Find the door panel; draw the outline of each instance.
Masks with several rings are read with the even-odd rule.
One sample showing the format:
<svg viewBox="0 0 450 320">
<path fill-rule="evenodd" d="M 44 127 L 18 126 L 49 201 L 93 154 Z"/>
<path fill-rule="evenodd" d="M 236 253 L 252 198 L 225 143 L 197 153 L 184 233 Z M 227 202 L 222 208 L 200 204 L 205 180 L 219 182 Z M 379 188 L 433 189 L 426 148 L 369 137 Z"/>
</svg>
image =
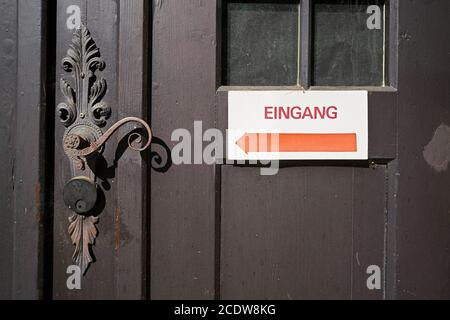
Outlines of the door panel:
<svg viewBox="0 0 450 320">
<path fill-rule="evenodd" d="M 0 146 L 1 150 L 0 171 L 0 299 L 13 299 L 18 300 L 37 299 L 46 297 L 45 291 L 48 284 L 44 282 L 44 278 L 48 273 L 48 269 L 44 269 L 44 262 L 48 257 L 46 233 L 51 233 L 45 227 L 51 219 L 51 214 L 46 214 L 46 153 L 52 146 L 46 144 L 46 120 L 45 116 L 46 106 L 49 101 L 45 88 L 49 85 L 47 70 L 51 70 L 52 61 L 47 61 L 45 36 L 46 32 L 46 3 L 42 1 L 0 1 L 0 109 L 2 113 L 0 124 Z"/>
<path fill-rule="evenodd" d="M 62 201 L 62 191 L 65 184 L 72 178 L 69 159 L 65 155 L 61 142 L 65 128 L 57 118 L 55 125 L 55 134 L 56 148 L 55 154 L 54 253 L 54 299 L 141 299 L 146 297 L 146 234 L 144 230 L 146 222 L 146 189 L 145 164 L 140 154 L 122 147 L 125 141 L 122 131 L 106 146 L 101 159 L 97 162 L 98 184 L 104 195 L 103 204 L 98 212 L 100 220 L 97 226 L 99 235 L 92 249 L 95 259 L 82 282 L 82 290 L 68 290 L 66 283 L 68 276 L 66 269 L 73 264 L 72 257 L 74 249 L 68 233 L 68 219 L 71 214 Z M 67 11 L 68 6 L 77 5 L 81 10 L 82 22 L 87 26 L 100 51 L 101 58 L 105 61 L 106 67 L 98 75 L 106 80 L 107 90 L 103 101 L 107 102 L 112 110 L 112 115 L 108 122 L 107 128 L 126 116 L 136 116 L 145 118 L 146 100 L 144 96 L 146 56 L 143 40 L 146 34 L 144 1 L 129 0 L 121 1 L 88 1 L 84 0 L 68 1 L 57 1 L 57 62 L 65 58 L 75 30 L 68 30 L 66 22 L 70 15 Z M 56 79 L 65 78 L 72 82 L 71 75 L 66 73 L 58 62 Z M 57 85 L 56 104 L 65 101 Z"/>
<path fill-rule="evenodd" d="M 4 169 L 0 171 L 0 202 L 2 206 L 0 217 L 0 251 L 2 254 L 2 259 L 0 259 L 0 283 L 2 283 L 0 291 L 0 300 L 12 299 L 13 286 L 14 230 L 10 227 L 13 223 L 14 219 L 13 202 L 12 200 L 14 195 L 13 190 L 10 186 L 12 182 L 10 175 L 14 168 L 14 147 L 12 134 L 11 121 L 15 115 L 16 97 L 17 76 L 16 72 L 17 68 L 17 2 L 0 1 L 4 15 L 1 20 L 0 25 L 0 38 L 3 39 L 0 49 L 3 55 L 0 64 L 0 73 L 3 75 L 0 79 L 0 92 L 1 98 L 0 105 L 0 109 L 3 110 L 4 116 L 0 118 L 0 137 L 7 137 L 0 140 L 0 147 L 6 156 L 0 158 L 0 167 Z"/>
<path fill-rule="evenodd" d="M 366 286 L 366 268 L 372 265 L 383 266 L 384 252 L 385 186 L 386 167 L 382 166 L 372 169 L 366 168 L 324 167 L 283 168 L 276 177 L 264 177 L 259 175 L 259 169 L 227 167 L 222 169 L 222 223 L 221 298 L 228 299 L 338 299 L 382 298 L 382 291 L 369 291 Z"/>
<path fill-rule="evenodd" d="M 153 169 L 151 176 L 151 298 L 156 299 L 268 298 L 281 299 L 320 298 L 361 298 L 382 299 L 383 290 L 368 291 L 366 284 L 368 266 L 377 264 L 383 271 L 386 209 L 386 166 L 368 168 L 368 163 L 328 163 L 310 166 L 300 163 L 285 163 L 279 174 L 273 177 L 261 177 L 259 168 L 230 166 L 182 165 L 164 166 L 168 159 L 162 159 L 164 169 Z M 194 121 L 203 121 L 203 130 L 218 128 L 225 132 L 227 125 L 227 89 L 216 91 L 220 77 L 221 17 L 221 1 L 156 1 L 153 9 L 152 68 L 152 124 L 157 139 L 153 146 L 153 156 L 166 154 L 165 148 L 173 148 L 176 143 L 171 141 L 172 131 L 183 127 L 193 133 Z M 395 94 L 379 92 L 371 94 L 371 111 L 374 115 L 370 133 L 376 140 L 371 149 L 380 159 L 389 159 L 394 151 L 394 127 L 395 117 L 386 116 L 394 113 Z"/>
<path fill-rule="evenodd" d="M 11 200 L 8 188 L 2 199 L 19 205 L 4 208 L 12 213 L 1 221 L 11 222 L 12 215 L 40 205 L 42 198 L 55 211 L 53 224 L 43 220 L 28 224 L 24 215 L 17 215 L 20 231 L 12 241 L 15 230 L 5 228 L 5 256 L 19 262 L 20 270 L 13 270 L 11 263 L 0 266 L 16 277 L 6 284 L 14 290 L 33 282 L 32 297 L 39 295 L 35 284 L 45 280 L 52 287 L 54 299 L 300 299 L 323 298 L 327 299 L 444 298 L 449 296 L 448 268 L 449 264 L 448 207 L 448 172 L 439 167 L 443 163 L 429 163 L 425 149 L 438 159 L 447 144 L 430 144 L 430 139 L 446 141 L 439 128 L 448 124 L 448 44 L 444 42 L 449 5 L 447 1 L 402 1 L 388 0 L 390 8 L 399 8 L 402 19 L 398 21 L 397 10 L 390 12 L 388 75 L 390 88 L 369 88 L 369 162 L 283 162 L 277 176 L 261 176 L 259 167 L 247 165 L 172 165 L 169 151 L 177 144 L 172 139 L 173 130 L 182 128 L 194 133 L 194 121 L 202 121 L 203 131 L 216 127 L 224 132 L 227 127 L 227 94 L 231 87 L 220 87 L 222 78 L 222 0 L 153 0 L 152 5 L 143 0 L 61 0 L 56 3 L 56 82 L 66 74 L 59 65 L 72 40 L 72 31 L 66 28 L 68 6 L 78 5 L 107 66 L 100 74 L 109 84 L 104 100 L 111 106 L 113 113 L 108 126 L 127 116 L 150 117 L 155 136 L 151 151 L 140 155 L 124 148 L 123 132 L 105 148 L 99 171 L 99 180 L 105 199 L 98 226 L 100 234 L 93 249 L 96 260 L 84 278 L 81 291 L 66 289 L 67 267 L 72 264 L 73 246 L 67 233 L 69 212 L 61 201 L 64 184 L 71 178 L 70 165 L 60 142 L 65 129 L 57 119 L 50 129 L 55 141 L 54 164 L 45 164 L 54 176 L 54 183 L 45 181 L 41 191 L 36 184 L 30 184 Z M 27 133 L 31 140 L 21 135 L 20 126 L 13 133 L 19 135 L 18 151 L 41 159 L 41 166 L 28 167 L 29 159 L 23 157 L 14 163 L 16 191 L 23 187 L 19 175 L 21 170 L 34 182 L 42 179 L 43 153 L 35 131 L 40 133 L 38 119 L 46 118 L 37 110 L 31 117 L 24 116 L 22 121 L 36 124 Z M 44 272 L 29 269 L 23 257 L 30 251 L 42 269 L 40 239 L 51 239 L 44 234 L 50 224 L 53 228 L 53 280 L 45 279 Z M 366 269 L 372 265 L 380 266 L 382 274 L 382 290 L 368 290 Z M 36 103 L 36 90 L 18 99 L 16 114 L 29 114 L 25 107 Z M 301 57 L 301 73 L 303 85 L 311 85 L 309 57 Z M 21 35 L 18 63 L 30 60 L 25 47 L 26 38 Z M 20 77 L 26 87 L 36 89 L 37 79 L 25 79 L 24 63 Z M 417 24 L 422 13 L 436 18 L 427 25 Z M 310 42 L 302 38 L 300 52 L 311 54 Z M 301 20 L 302 37 L 309 33 L 310 20 Z M 304 0 L 301 15 L 306 18 L 312 2 Z M 56 104 L 64 100 L 56 84 Z M 1 162 L 11 168 L 12 157 Z M 24 247 L 28 240 L 35 248 Z M 21 276 L 28 273 L 32 281 Z"/>
<path fill-rule="evenodd" d="M 95 267 L 91 267 L 82 282 L 82 291 L 68 290 L 66 283 L 68 276 L 66 272 L 68 267 L 73 264 L 72 259 L 74 248 L 68 232 L 68 219 L 72 213 L 65 205 L 62 198 L 62 191 L 65 185 L 72 177 L 70 160 L 65 155 L 61 142 L 66 128 L 55 118 L 55 139 L 56 143 L 55 158 L 55 204 L 54 231 L 55 254 L 54 277 L 54 299 L 114 299 L 114 268 L 110 267 L 115 265 L 114 255 L 111 245 L 113 243 L 114 215 L 116 204 L 113 194 L 117 193 L 116 184 L 110 184 L 110 188 L 107 192 L 109 198 L 100 219 L 99 227 L 100 233 L 93 251 L 96 260 Z M 117 55 L 117 24 L 114 18 L 118 12 L 117 4 L 112 1 L 104 1 L 102 7 L 104 13 L 100 19 L 98 17 L 100 2 L 78 0 L 76 1 L 58 1 L 57 14 L 58 19 L 57 42 L 57 61 L 61 61 L 67 54 L 68 47 L 72 40 L 74 30 L 69 30 L 66 25 L 68 19 L 67 8 L 73 5 L 78 6 L 81 10 L 81 18 L 83 23 L 87 25 L 97 45 L 106 64 L 106 69 L 100 74 L 107 80 L 108 90 L 104 100 L 109 102 L 113 111 L 112 119 L 117 118 L 117 76 L 116 71 Z M 65 78 L 72 80 L 68 74 L 64 72 L 59 62 L 56 68 L 56 79 Z M 106 147 L 104 155 L 105 159 L 114 159 L 114 150 Z M 56 103 L 64 102 L 64 96 L 57 89 L 56 94 Z M 103 27 L 108 24 L 108 28 Z"/>
<path fill-rule="evenodd" d="M 443 156 L 444 150 L 448 150 L 449 136 L 447 129 L 450 124 L 450 42 L 441 40 L 448 37 L 450 1 L 410 1 L 401 1 L 400 8 L 401 33 L 399 65 L 399 117 L 398 126 L 399 138 L 397 202 L 396 256 L 397 268 L 395 272 L 396 294 L 392 297 L 400 299 L 450 299 L 450 283 L 449 279 L 450 256 L 449 252 L 450 244 L 450 172 L 448 168 L 449 156 Z M 422 26 L 415 21 L 424 17 L 430 17 L 428 24 Z"/>
<path fill-rule="evenodd" d="M 156 138 L 152 151 L 163 157 L 163 167 L 167 162 L 167 152 L 164 147 L 172 148 L 176 143 L 171 141 L 171 136 L 174 130 L 184 128 L 193 133 L 194 121 L 202 121 L 204 130 L 215 127 L 216 37 L 216 1 L 155 1 L 153 20 L 152 124 Z M 152 170 L 151 183 L 151 296 L 154 299 L 214 299 L 215 197 L 214 166 L 200 165 L 171 166 L 163 170 Z"/>
</svg>

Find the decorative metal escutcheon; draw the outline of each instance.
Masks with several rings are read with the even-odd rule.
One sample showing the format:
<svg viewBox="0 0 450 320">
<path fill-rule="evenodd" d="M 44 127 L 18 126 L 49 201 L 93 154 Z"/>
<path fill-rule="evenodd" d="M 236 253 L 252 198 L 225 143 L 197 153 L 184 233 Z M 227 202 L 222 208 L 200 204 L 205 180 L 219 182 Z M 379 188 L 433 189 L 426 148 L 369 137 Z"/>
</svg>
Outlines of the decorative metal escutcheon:
<svg viewBox="0 0 450 320">
<path fill-rule="evenodd" d="M 81 268 L 83 276 L 92 262 L 91 247 L 95 242 L 98 232 L 96 225 L 99 219 L 94 213 L 98 199 L 98 189 L 96 181 L 95 164 L 106 143 L 114 133 L 127 123 L 133 123 L 140 124 L 147 132 L 147 141 L 143 147 L 137 147 L 135 143 L 142 144 L 143 137 L 137 133 L 130 135 L 128 141 L 129 147 L 138 152 L 144 151 L 150 146 L 152 139 L 152 132 L 150 127 L 144 120 L 134 117 L 126 118 L 116 123 L 104 132 L 102 128 L 106 126 L 111 114 L 111 109 L 103 100 L 107 87 L 105 79 L 98 77 L 96 73 L 105 69 L 105 64 L 100 55 L 100 51 L 86 26 L 82 26 L 76 30 L 66 57 L 62 61 L 63 69 L 72 75 L 72 83 L 63 78 L 60 81 L 61 91 L 65 98 L 65 102 L 59 104 L 57 108 L 58 116 L 66 129 L 63 139 L 63 148 L 65 153 L 71 161 L 72 178 L 65 186 L 63 192 L 63 200 L 67 207 L 74 213 L 69 219 L 69 233 L 73 244 L 76 248 L 73 257 L 73 262 Z"/>
</svg>

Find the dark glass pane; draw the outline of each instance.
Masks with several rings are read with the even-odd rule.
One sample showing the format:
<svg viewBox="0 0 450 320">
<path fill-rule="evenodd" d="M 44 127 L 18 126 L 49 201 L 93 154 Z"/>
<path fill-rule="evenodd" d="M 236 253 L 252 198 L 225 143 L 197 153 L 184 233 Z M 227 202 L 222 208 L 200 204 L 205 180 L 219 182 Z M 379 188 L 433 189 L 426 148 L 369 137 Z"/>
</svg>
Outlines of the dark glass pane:
<svg viewBox="0 0 450 320">
<path fill-rule="evenodd" d="M 224 85 L 245 86 L 259 85 L 263 86 L 296 85 L 298 71 L 298 31 L 299 9 L 298 1 L 274 1 L 270 2 L 264 1 L 242 1 L 236 2 L 230 1 L 226 4 L 224 20 L 224 36 L 223 79 Z"/>
<path fill-rule="evenodd" d="M 313 54 L 313 84 L 319 86 L 382 86 L 384 82 L 384 13 L 384 1 L 379 1 L 319 0 L 314 2 L 314 8 L 313 21 L 314 25 Z M 369 29 L 367 22 L 372 15 L 367 13 L 368 7 L 376 4 L 381 10 L 381 29 Z"/>
</svg>

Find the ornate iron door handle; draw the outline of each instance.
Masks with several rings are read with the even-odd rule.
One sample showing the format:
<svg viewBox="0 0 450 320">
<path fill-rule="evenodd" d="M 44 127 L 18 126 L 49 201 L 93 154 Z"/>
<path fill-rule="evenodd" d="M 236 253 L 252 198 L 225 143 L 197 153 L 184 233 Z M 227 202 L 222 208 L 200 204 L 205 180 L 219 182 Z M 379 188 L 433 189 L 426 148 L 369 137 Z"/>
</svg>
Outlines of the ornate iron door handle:
<svg viewBox="0 0 450 320">
<path fill-rule="evenodd" d="M 72 261 L 81 268 L 84 275 L 93 259 L 89 249 L 94 244 L 98 233 L 97 229 L 98 217 L 92 215 L 92 211 L 95 207 L 97 202 L 97 190 L 95 168 L 91 167 L 107 142 L 116 131 L 126 124 L 132 122 L 142 125 L 148 134 L 147 141 L 143 147 L 136 147 L 134 142 L 143 144 L 143 137 L 136 133 L 129 136 L 128 144 L 134 150 L 140 152 L 145 150 L 150 146 L 152 139 L 152 132 L 150 127 L 144 120 L 134 117 L 126 118 L 118 122 L 105 132 L 101 128 L 105 126 L 111 115 L 111 109 L 102 99 L 106 92 L 106 81 L 102 78 L 97 78 L 96 72 L 105 69 L 105 64 L 100 56 L 100 52 L 88 29 L 83 25 L 76 30 L 66 57 L 62 61 L 64 70 L 73 75 L 73 86 L 65 79 L 61 79 L 60 83 L 61 91 L 66 100 L 57 107 L 58 114 L 63 124 L 67 128 L 63 138 L 63 145 L 64 151 L 72 163 L 72 173 L 73 179 L 66 184 L 63 194 L 64 201 L 67 206 L 74 214 L 69 219 L 69 233 L 76 249 Z M 137 138 L 133 143 L 132 138 Z"/>
</svg>

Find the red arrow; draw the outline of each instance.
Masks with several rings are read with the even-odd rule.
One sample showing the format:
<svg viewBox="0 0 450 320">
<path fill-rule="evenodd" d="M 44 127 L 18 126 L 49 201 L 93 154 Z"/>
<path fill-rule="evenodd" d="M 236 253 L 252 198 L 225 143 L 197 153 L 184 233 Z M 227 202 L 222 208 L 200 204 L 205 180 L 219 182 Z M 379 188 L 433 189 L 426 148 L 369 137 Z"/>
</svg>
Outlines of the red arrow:
<svg viewBox="0 0 450 320">
<path fill-rule="evenodd" d="M 235 143 L 246 153 L 259 153 L 264 152 L 271 153 L 278 152 L 282 153 L 305 152 L 357 152 L 357 135 L 353 133 L 351 134 L 286 134 L 246 133 Z"/>
</svg>

